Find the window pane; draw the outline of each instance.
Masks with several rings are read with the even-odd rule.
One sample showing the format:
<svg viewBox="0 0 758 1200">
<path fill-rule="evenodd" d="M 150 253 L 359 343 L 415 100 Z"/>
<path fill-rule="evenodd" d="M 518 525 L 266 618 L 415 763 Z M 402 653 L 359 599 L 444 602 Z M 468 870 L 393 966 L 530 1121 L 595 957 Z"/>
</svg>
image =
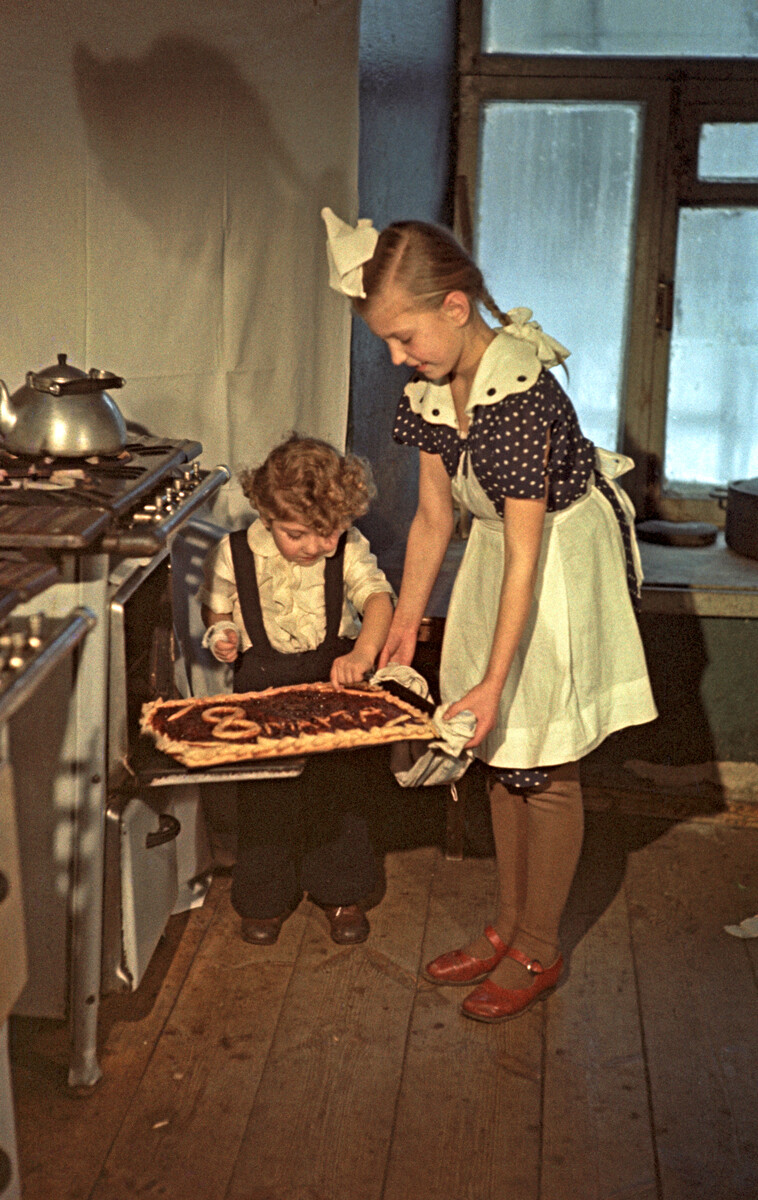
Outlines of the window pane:
<svg viewBox="0 0 758 1200">
<path fill-rule="evenodd" d="M 492 53 L 656 56 L 735 57 L 758 57 L 758 27 L 753 4 L 742 0 L 668 0 L 663 3 L 658 0 L 534 0 L 519 4 L 509 0 L 483 0 L 483 50 Z"/>
<path fill-rule="evenodd" d="M 526 102 L 494 101 L 483 106 L 476 219 L 476 255 L 495 300 L 502 309 L 528 305 L 543 328 L 570 349 L 568 390 L 575 404 L 585 434 L 597 443 L 611 449 L 616 448 L 631 279 L 642 106 L 629 103 L 597 102 Z"/>
<path fill-rule="evenodd" d="M 705 181 L 747 181 L 758 182 L 758 123 L 725 123 L 709 124 L 701 125 L 698 161 L 698 177 Z"/>
<path fill-rule="evenodd" d="M 716 483 L 758 475 L 758 321 L 758 209 L 724 208 L 680 210 L 675 281 L 675 305 L 669 368 L 665 472 L 666 481 Z"/>
</svg>

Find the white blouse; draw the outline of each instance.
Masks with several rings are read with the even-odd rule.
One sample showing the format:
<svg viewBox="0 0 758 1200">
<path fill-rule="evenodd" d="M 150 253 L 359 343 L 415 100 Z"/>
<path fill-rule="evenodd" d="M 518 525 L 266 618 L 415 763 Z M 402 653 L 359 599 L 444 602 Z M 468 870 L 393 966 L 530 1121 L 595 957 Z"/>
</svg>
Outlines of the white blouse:
<svg viewBox="0 0 758 1200">
<path fill-rule="evenodd" d="M 259 518 L 248 527 L 247 539 L 254 556 L 264 626 L 272 648 L 284 653 L 296 653 L 315 649 L 323 641 L 326 631 L 326 614 L 324 602 L 324 558 L 312 565 L 304 566 L 289 562 L 280 553 L 271 534 Z M 395 599 L 392 587 L 380 568 L 366 538 L 352 526 L 348 531 L 345 547 L 343 571 L 344 589 L 343 606 L 339 635 L 353 639 L 358 636 L 361 626 L 360 616 L 369 597 L 375 593 L 386 592 Z M 204 580 L 197 592 L 198 600 L 216 613 L 228 614 L 241 631 L 240 652 L 250 649 L 251 642 L 244 627 L 235 578 L 229 536 L 227 534 L 207 556 L 204 565 Z"/>
</svg>

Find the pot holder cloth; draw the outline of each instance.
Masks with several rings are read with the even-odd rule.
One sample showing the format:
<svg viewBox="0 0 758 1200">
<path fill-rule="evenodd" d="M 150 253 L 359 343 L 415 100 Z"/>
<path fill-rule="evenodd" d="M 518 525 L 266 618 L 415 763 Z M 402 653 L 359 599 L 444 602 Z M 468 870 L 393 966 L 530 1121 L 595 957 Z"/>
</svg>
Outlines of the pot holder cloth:
<svg viewBox="0 0 758 1200">
<path fill-rule="evenodd" d="M 390 754 L 390 767 L 399 785 L 404 788 L 450 784 L 460 779 L 467 769 L 473 757 L 471 752 L 463 749 L 476 729 L 476 719 L 470 711 L 464 710 L 447 722 L 442 717 L 448 705 L 438 705 L 432 716 L 432 723 L 440 736 L 438 740 L 397 742 L 392 744 Z M 370 682 L 379 686 L 386 680 L 392 680 L 424 699 L 429 698 L 429 690 L 425 679 L 412 668 L 398 664 L 389 664 L 373 675 Z"/>
</svg>

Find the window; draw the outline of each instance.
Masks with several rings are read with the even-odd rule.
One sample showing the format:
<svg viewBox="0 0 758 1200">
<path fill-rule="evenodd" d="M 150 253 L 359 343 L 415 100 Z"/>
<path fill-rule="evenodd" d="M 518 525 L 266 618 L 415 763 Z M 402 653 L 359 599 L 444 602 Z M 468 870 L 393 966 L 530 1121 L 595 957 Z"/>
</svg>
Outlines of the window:
<svg viewBox="0 0 758 1200">
<path fill-rule="evenodd" d="M 758 28 L 745 26 L 745 5 L 736 0 L 702 10 L 690 0 L 670 6 L 679 14 L 661 34 L 649 11 L 652 0 L 538 0 L 527 6 L 488 0 L 461 0 L 461 23 L 457 209 L 458 233 L 470 242 L 499 306 L 528 305 L 544 328 L 571 349 L 569 389 L 588 437 L 635 458 L 636 472 L 624 478 L 640 516 L 724 520 L 712 491 L 730 480 L 758 474 L 758 60 Z M 645 42 L 647 27 L 656 31 L 655 45 Z"/>
</svg>

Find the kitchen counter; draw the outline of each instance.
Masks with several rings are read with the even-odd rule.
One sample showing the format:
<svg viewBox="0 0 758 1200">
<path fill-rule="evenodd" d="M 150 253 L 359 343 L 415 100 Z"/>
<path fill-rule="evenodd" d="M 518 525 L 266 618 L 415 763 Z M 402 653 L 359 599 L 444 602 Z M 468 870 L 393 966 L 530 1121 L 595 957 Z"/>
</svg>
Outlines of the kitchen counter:
<svg viewBox="0 0 758 1200">
<path fill-rule="evenodd" d="M 693 548 L 673 547 L 639 542 L 644 574 L 642 612 L 682 613 L 700 616 L 758 618 L 758 561 L 734 553 L 726 544 L 722 531 L 711 546 Z"/>
<path fill-rule="evenodd" d="M 642 611 L 703 616 L 758 618 L 758 561 L 738 555 L 728 548 L 721 531 L 714 544 L 704 547 L 675 547 L 643 542 L 639 543 L 644 575 L 642 595 Z M 454 538 L 450 543 L 427 607 L 422 638 L 435 640 L 441 633 L 454 580 L 466 546 L 465 539 Z M 399 547 L 383 557 L 381 564 L 393 585 L 398 591 L 402 574 L 403 547 Z"/>
</svg>

